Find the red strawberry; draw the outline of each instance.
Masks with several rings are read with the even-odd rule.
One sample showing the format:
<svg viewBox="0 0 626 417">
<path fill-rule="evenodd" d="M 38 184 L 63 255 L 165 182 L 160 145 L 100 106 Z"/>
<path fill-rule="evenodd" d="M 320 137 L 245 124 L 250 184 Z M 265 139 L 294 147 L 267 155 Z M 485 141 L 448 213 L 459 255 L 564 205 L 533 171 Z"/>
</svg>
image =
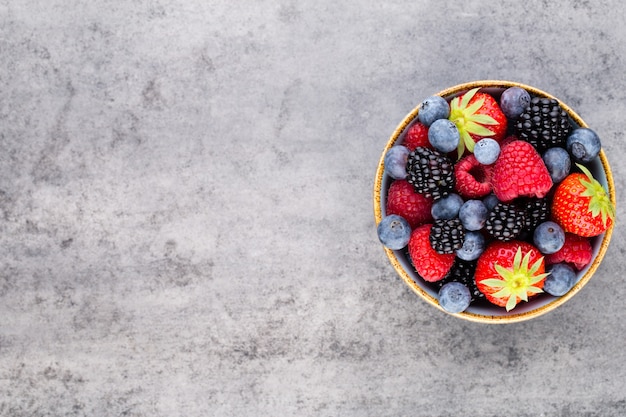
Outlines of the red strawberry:
<svg viewBox="0 0 626 417">
<path fill-rule="evenodd" d="M 542 198 L 546 196 L 553 184 L 551 177 L 540 155 L 530 143 L 520 140 L 510 142 L 501 148 L 500 155 L 494 165 L 492 181 L 493 185 L 493 191 L 500 201 L 507 202 L 521 196 Z"/>
<path fill-rule="evenodd" d="M 455 259 L 455 254 L 438 254 L 431 246 L 429 238 L 432 224 L 426 224 L 416 228 L 412 233 L 408 245 L 409 255 L 418 274 L 426 281 L 431 282 L 435 282 L 444 278 L 451 269 Z"/>
<path fill-rule="evenodd" d="M 575 269 L 580 270 L 590 263 L 592 259 L 592 247 L 588 238 L 569 233 L 565 233 L 565 242 L 562 248 L 554 254 L 547 255 L 545 258 L 546 264 L 554 264 L 564 262 L 571 264 Z"/>
<path fill-rule="evenodd" d="M 496 305 L 505 307 L 508 312 L 515 307 L 521 300 L 526 301 L 536 294 L 543 292 L 542 288 L 546 276 L 544 260 L 539 250 L 529 243 L 514 240 L 507 242 L 495 242 L 488 246 L 478 260 L 475 275 L 476 286 L 485 296 L 487 300 Z"/>
<path fill-rule="evenodd" d="M 467 148 L 468 152 L 473 152 L 475 142 L 485 137 L 489 137 L 499 142 L 505 136 L 507 128 L 507 119 L 494 98 L 490 95 L 485 93 L 479 92 L 479 88 L 475 88 L 458 97 L 454 98 L 450 104 L 450 112 L 449 119 L 454 122 L 459 130 L 461 137 L 458 149 L 458 154 L 459 160 Z"/>
<path fill-rule="evenodd" d="M 562 227 L 564 231 L 587 237 L 596 236 L 608 229 L 612 225 L 615 213 L 615 208 L 605 190 L 599 182 L 595 180 L 589 170 L 581 164 L 576 164 L 584 173 L 573 173 L 569 175 L 560 183 L 555 192 L 552 204 L 552 215 L 555 221 Z"/>
<path fill-rule="evenodd" d="M 428 127 L 420 122 L 418 121 L 410 127 L 404 139 L 403 145 L 412 151 L 417 147 L 425 147 L 432 148 L 432 147 L 428 139 Z"/>
<path fill-rule="evenodd" d="M 454 167 L 455 181 L 455 187 L 457 192 L 463 197 L 471 199 L 483 197 L 489 194 L 492 190 L 491 182 L 493 170 L 492 165 L 483 165 L 478 162 L 473 154 L 469 154 L 457 162 Z"/>
<path fill-rule="evenodd" d="M 396 214 L 406 219 L 409 223 L 412 229 L 413 229 L 425 223 L 432 221 L 431 209 L 433 203 L 432 199 L 428 198 L 421 194 L 416 193 L 412 185 L 405 180 L 396 180 L 390 186 L 387 197 L 386 212 L 387 215 Z"/>
</svg>

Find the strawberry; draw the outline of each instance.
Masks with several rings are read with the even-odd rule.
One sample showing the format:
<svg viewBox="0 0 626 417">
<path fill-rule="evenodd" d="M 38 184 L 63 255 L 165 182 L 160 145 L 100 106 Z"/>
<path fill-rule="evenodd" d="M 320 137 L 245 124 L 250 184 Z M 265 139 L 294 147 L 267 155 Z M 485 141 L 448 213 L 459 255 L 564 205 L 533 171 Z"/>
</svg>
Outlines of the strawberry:
<svg viewBox="0 0 626 417">
<path fill-rule="evenodd" d="M 386 212 L 387 215 L 396 214 L 408 221 L 413 230 L 418 226 L 428 222 L 432 221 L 431 209 L 433 203 L 432 199 L 428 198 L 421 194 L 416 193 L 412 185 L 405 180 L 395 180 L 390 186 L 387 197 Z"/>
<path fill-rule="evenodd" d="M 500 201 L 509 202 L 520 196 L 542 198 L 546 196 L 553 184 L 551 177 L 540 155 L 530 143 L 520 140 L 514 140 L 502 147 L 498 159 L 494 164 L 492 181 L 494 193 Z"/>
<path fill-rule="evenodd" d="M 490 165 L 481 165 L 473 154 L 469 154 L 457 162 L 454 167 L 455 183 L 456 190 L 462 197 L 472 199 L 483 197 L 489 194 L 492 190 L 491 179 L 492 179 L 493 167 Z"/>
<path fill-rule="evenodd" d="M 566 233 L 563 247 L 558 252 L 545 256 L 545 261 L 547 265 L 565 262 L 570 264 L 577 270 L 581 270 L 592 261 L 592 247 L 589 238 L 580 236 L 570 233 Z"/>
<path fill-rule="evenodd" d="M 555 192 L 552 204 L 552 215 L 555 221 L 567 232 L 586 237 L 596 236 L 602 233 L 612 225 L 615 214 L 615 208 L 605 190 L 599 182 L 595 180 L 589 170 L 581 164 L 576 164 L 582 172 L 569 174 L 558 186 Z"/>
<path fill-rule="evenodd" d="M 407 147 L 411 152 L 417 147 L 425 147 L 432 148 L 432 147 L 428 139 L 428 130 L 429 128 L 425 125 L 418 121 L 410 127 L 404 139 L 403 145 Z"/>
<path fill-rule="evenodd" d="M 544 259 L 538 249 L 528 243 L 514 240 L 507 242 L 493 242 L 478 259 L 475 275 L 476 286 L 485 296 L 487 300 L 496 305 L 505 307 L 507 311 L 511 310 L 521 301 L 527 301 L 531 297 L 542 292 L 543 284 L 546 277 Z"/>
<path fill-rule="evenodd" d="M 432 282 L 438 281 L 444 278 L 451 269 L 455 259 L 455 254 L 438 254 L 431 246 L 429 238 L 432 224 L 425 224 L 413 230 L 408 245 L 409 255 L 417 272 L 425 281 Z"/>
<path fill-rule="evenodd" d="M 494 98 L 490 95 L 485 93 L 479 92 L 479 88 L 475 88 L 460 96 L 453 98 L 450 104 L 450 111 L 449 120 L 455 123 L 459 131 L 461 138 L 458 148 L 458 158 L 460 159 L 466 151 L 473 152 L 474 144 L 484 137 L 489 137 L 499 142 L 505 136 L 507 129 L 507 119 Z"/>
</svg>

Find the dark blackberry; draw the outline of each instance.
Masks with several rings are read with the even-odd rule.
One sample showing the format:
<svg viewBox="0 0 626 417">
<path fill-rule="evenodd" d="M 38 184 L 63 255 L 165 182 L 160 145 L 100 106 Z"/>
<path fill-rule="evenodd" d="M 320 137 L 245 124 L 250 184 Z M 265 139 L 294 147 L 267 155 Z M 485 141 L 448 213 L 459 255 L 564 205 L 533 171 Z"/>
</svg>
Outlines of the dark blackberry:
<svg viewBox="0 0 626 417">
<path fill-rule="evenodd" d="M 519 117 L 515 125 L 519 138 L 529 142 L 536 148 L 539 153 L 542 153 L 549 148 L 556 147 L 565 147 L 567 138 L 572 130 L 571 124 L 567 114 L 556 99 L 535 97 L 531 99 L 531 103 Z"/>
<path fill-rule="evenodd" d="M 501 241 L 508 241 L 514 239 L 520 235 L 524 229 L 526 224 L 525 214 L 525 210 L 514 204 L 510 204 L 499 202 L 492 210 L 489 214 L 485 226 L 485 228 L 491 236 Z"/>
<path fill-rule="evenodd" d="M 436 283 L 437 291 L 445 284 L 449 282 L 459 282 L 465 285 L 469 288 L 472 299 L 472 303 L 479 300 L 484 300 L 485 298 L 484 294 L 479 291 L 476 285 L 474 277 L 477 261 L 466 261 L 456 258 L 454 263 L 450 271 L 445 278 L 437 282 Z"/>
<path fill-rule="evenodd" d="M 550 202 L 548 198 L 530 198 L 521 202 L 521 206 L 525 208 L 525 229 L 528 231 L 533 231 L 540 224 L 550 219 Z"/>
<path fill-rule="evenodd" d="M 416 192 L 436 200 L 449 194 L 454 189 L 454 171 L 452 161 L 444 154 L 436 150 L 423 147 L 416 147 L 409 155 L 407 161 L 407 180 L 414 188 Z"/>
<path fill-rule="evenodd" d="M 443 219 L 435 221 L 431 229 L 429 237 L 430 243 L 435 251 L 441 254 L 449 254 L 453 253 L 458 249 L 462 247 L 465 235 L 465 231 L 459 218 L 448 220 Z"/>
</svg>

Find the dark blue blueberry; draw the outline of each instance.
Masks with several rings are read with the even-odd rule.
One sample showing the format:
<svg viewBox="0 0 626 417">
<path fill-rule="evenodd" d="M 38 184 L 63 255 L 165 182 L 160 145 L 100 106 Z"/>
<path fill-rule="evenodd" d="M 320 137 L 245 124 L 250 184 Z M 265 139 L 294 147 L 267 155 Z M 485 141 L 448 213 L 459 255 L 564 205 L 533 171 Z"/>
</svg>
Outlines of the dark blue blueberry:
<svg viewBox="0 0 626 417">
<path fill-rule="evenodd" d="M 565 234 L 562 228 L 557 223 L 550 221 L 546 221 L 537 226 L 533 234 L 533 241 L 538 250 L 544 254 L 552 254 L 560 250 L 563 246 L 565 242 Z"/>
<path fill-rule="evenodd" d="M 487 219 L 488 213 L 487 208 L 481 200 L 467 200 L 462 206 L 459 211 L 459 218 L 465 229 L 469 231 L 476 231 L 483 228 Z"/>
<path fill-rule="evenodd" d="M 386 247 L 393 250 L 400 250 L 407 246 L 411 233 L 411 228 L 408 222 L 403 217 L 393 214 L 387 216 L 382 219 L 377 228 L 377 231 L 380 242 Z"/>
<path fill-rule="evenodd" d="M 489 212 L 500 202 L 495 194 L 490 194 L 483 198 L 483 202 L 485 206 Z"/>
<path fill-rule="evenodd" d="M 456 194 L 449 194 L 448 196 L 441 198 L 435 202 L 432 206 L 431 210 L 431 214 L 435 220 L 449 220 L 453 219 L 457 217 L 460 209 L 464 202 L 460 196 Z"/>
<path fill-rule="evenodd" d="M 519 87 L 510 87 L 502 93 L 500 101 L 500 106 L 503 113 L 509 118 L 514 120 L 518 118 L 530 104 L 531 98 L 527 91 Z"/>
<path fill-rule="evenodd" d="M 448 119 L 445 118 L 436 120 L 432 123 L 428 131 L 428 139 L 431 145 L 440 152 L 447 153 L 457 149 L 460 139 L 460 134 L 456 125 Z"/>
<path fill-rule="evenodd" d="M 485 249 L 485 239 L 482 233 L 475 231 L 469 231 L 465 233 L 465 238 L 462 247 L 455 252 L 457 257 L 465 261 L 472 261 L 478 259 Z"/>
<path fill-rule="evenodd" d="M 545 279 L 543 289 L 545 292 L 554 296 L 561 296 L 567 293 L 574 285 L 577 279 L 576 273 L 572 267 L 565 263 L 560 263 L 558 264 L 548 265 L 545 271 L 550 273 Z"/>
<path fill-rule="evenodd" d="M 439 291 L 438 295 L 439 301 L 439 305 L 447 312 L 454 314 L 462 312 L 468 308 L 471 302 L 471 294 L 469 288 L 460 282 L 453 281 L 443 285 Z"/>
<path fill-rule="evenodd" d="M 404 179 L 407 177 L 406 166 L 408 156 L 411 151 L 406 147 L 401 145 L 397 145 L 390 148 L 385 155 L 384 160 L 384 165 L 385 173 L 395 179 Z"/>
<path fill-rule="evenodd" d="M 500 147 L 499 143 L 495 140 L 490 138 L 485 138 L 480 140 L 475 144 L 474 151 L 474 155 L 477 161 L 481 164 L 485 165 L 489 165 L 494 164 L 497 159 L 500 153 Z"/>
<path fill-rule="evenodd" d="M 561 182 L 570 173 L 571 165 L 571 160 L 568 152 L 563 148 L 559 147 L 555 147 L 547 150 L 543 155 L 543 160 L 549 172 L 554 184 Z"/>
<path fill-rule="evenodd" d="M 418 118 L 421 123 L 427 126 L 429 126 L 435 121 L 439 119 L 447 119 L 450 113 L 450 106 L 446 100 L 439 96 L 431 96 L 422 102 L 419 107 Z"/>
<path fill-rule="evenodd" d="M 589 162 L 599 155 L 601 147 L 601 143 L 598 135 L 593 130 L 586 128 L 576 128 L 567 139 L 566 145 L 567 149 L 575 160 L 579 162 Z"/>
</svg>

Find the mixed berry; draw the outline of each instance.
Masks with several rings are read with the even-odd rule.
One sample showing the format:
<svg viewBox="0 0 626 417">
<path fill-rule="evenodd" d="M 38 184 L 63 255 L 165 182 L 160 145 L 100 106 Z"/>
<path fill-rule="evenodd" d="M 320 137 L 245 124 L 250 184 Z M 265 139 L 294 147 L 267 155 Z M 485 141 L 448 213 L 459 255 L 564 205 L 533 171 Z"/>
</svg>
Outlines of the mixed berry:
<svg viewBox="0 0 626 417">
<path fill-rule="evenodd" d="M 476 88 L 449 100 L 436 96 L 429 97 L 420 104 L 417 119 L 405 132 L 402 141 L 391 147 L 384 157 L 385 174 L 392 180 L 386 196 L 385 216 L 378 226 L 379 240 L 390 249 L 404 251 L 420 278 L 437 293 L 440 306 L 449 313 L 458 313 L 477 303 L 488 303 L 511 310 L 521 302 L 545 293 L 555 296 L 563 296 L 576 284 L 578 273 L 592 261 L 592 239 L 610 228 L 614 220 L 615 209 L 606 191 L 590 172 L 588 164 L 597 158 L 602 147 L 595 131 L 575 125 L 557 100 L 534 96 L 521 87 L 509 87 L 496 96 Z"/>
</svg>

